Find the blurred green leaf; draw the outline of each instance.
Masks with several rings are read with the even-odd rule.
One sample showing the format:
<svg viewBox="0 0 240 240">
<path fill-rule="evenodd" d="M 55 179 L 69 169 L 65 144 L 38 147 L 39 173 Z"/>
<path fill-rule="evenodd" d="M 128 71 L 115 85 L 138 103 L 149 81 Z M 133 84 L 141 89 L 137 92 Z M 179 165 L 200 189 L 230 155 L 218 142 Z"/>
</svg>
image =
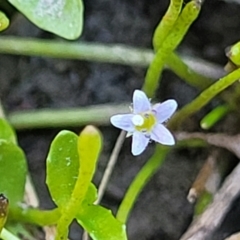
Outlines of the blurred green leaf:
<svg viewBox="0 0 240 240">
<path fill-rule="evenodd" d="M 11 142 L 15 144 L 17 143 L 16 136 L 14 131 L 7 121 L 4 119 L 0 118 L 0 139 L 3 139 Z"/>
<path fill-rule="evenodd" d="M 23 200 L 25 184 L 27 169 L 26 160 L 24 155 L 22 151 L 18 146 L 11 142 L 7 142 L 6 140 L 0 140 L 0 193 L 4 194 L 9 200 L 10 209 L 16 205 Z"/>
<path fill-rule="evenodd" d="M 198 198 L 197 202 L 195 206 L 194 216 L 198 215 L 202 214 L 208 205 L 212 202 L 213 196 L 213 194 L 206 191 L 199 197 L 199 200 Z"/>
<path fill-rule="evenodd" d="M 78 214 L 77 219 L 77 220 L 82 227 L 87 231 L 93 240 L 126 240 L 127 238 L 126 233 L 126 229 L 125 225 L 121 223 L 112 215 L 111 211 L 104 208 L 100 206 L 94 205 L 89 205 L 89 204 L 82 207 L 82 211 Z"/>
<path fill-rule="evenodd" d="M 227 56 L 232 62 L 233 63 L 237 66 L 239 67 L 240 65 L 240 42 L 238 42 L 236 43 L 230 47 L 229 46 L 226 50 L 226 54 Z"/>
<path fill-rule="evenodd" d="M 5 14 L 5 12 L 4 14 L 1 10 L 0 12 L 0 31 L 2 31 L 6 29 L 9 25 L 9 20 Z"/>
<path fill-rule="evenodd" d="M 69 131 L 63 130 L 56 136 L 51 145 L 49 153 L 47 157 L 47 177 L 46 181 L 52 197 L 56 204 L 60 207 L 65 206 L 69 201 L 76 182 L 78 176 L 79 166 L 79 159 L 77 147 L 78 137 L 75 133 Z"/>
<path fill-rule="evenodd" d="M 201 121 L 200 124 L 202 128 L 207 130 L 214 126 L 217 122 L 221 120 L 231 109 L 226 105 L 220 105 L 215 108 L 210 112 L 206 115 L 204 117 Z"/>
<path fill-rule="evenodd" d="M 23 0 L 7 0 L 12 4 L 30 20 L 39 27 L 47 31 L 51 32 L 60 36 L 67 39 L 71 40 L 75 39 L 80 36 L 82 31 L 83 21 L 83 5 L 82 0 L 33 0 L 29 1 Z"/>
</svg>

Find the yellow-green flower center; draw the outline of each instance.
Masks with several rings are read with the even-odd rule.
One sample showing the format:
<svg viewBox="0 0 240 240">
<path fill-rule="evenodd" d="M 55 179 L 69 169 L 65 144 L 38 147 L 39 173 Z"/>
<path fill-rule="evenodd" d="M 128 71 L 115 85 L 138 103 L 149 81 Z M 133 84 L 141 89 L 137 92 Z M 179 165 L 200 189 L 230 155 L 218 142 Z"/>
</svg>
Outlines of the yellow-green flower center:
<svg viewBox="0 0 240 240">
<path fill-rule="evenodd" d="M 151 112 L 146 112 L 139 114 L 135 115 L 132 119 L 133 125 L 134 123 L 135 128 L 137 131 L 146 132 L 151 132 L 152 128 L 153 128 L 157 121 L 155 115 Z"/>
</svg>

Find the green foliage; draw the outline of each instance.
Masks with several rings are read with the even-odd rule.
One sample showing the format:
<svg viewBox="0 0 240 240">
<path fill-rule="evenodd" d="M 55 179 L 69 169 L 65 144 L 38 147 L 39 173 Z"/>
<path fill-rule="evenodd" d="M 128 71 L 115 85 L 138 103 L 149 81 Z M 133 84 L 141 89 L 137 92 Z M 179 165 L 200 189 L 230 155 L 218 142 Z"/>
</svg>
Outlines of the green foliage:
<svg viewBox="0 0 240 240">
<path fill-rule="evenodd" d="M 75 39 L 81 35 L 83 24 L 83 5 L 82 0 L 58 0 L 54 1 L 40 0 L 33 0 L 29 1 L 23 0 L 7 0 L 35 24 L 40 28 L 58 35 L 64 38 L 71 40 Z"/>
<path fill-rule="evenodd" d="M 128 189 L 120 206 L 117 213 L 117 219 L 121 222 L 126 223 L 130 212 L 141 191 L 151 177 L 153 176 L 164 161 L 166 156 L 171 148 L 158 144 L 153 155 L 151 156 L 143 167 L 138 173 L 135 177 L 133 181 Z"/>
<path fill-rule="evenodd" d="M 5 14 L 5 12 L 4 14 L 1 10 L 0 12 L 0 31 L 2 31 L 6 29 L 9 25 L 9 20 Z"/>
<path fill-rule="evenodd" d="M 1 139 L 0 142 L 0 184 L 1 182 L 0 189 L 0 193 L 3 193 L 9 200 L 10 205 L 10 209 L 15 207 L 23 200 L 25 184 L 27 170 L 26 161 L 25 157 L 21 149 L 13 143 Z"/>
<path fill-rule="evenodd" d="M 181 0 L 172 0 L 167 10 L 167 11 L 155 30 L 153 38 L 153 46 L 155 51 L 157 51 L 161 46 L 168 35 L 174 26 L 175 23 L 178 18 L 182 8 L 182 5 L 183 1 Z"/>
<path fill-rule="evenodd" d="M 7 141 L 11 142 L 15 144 L 17 143 L 16 136 L 14 130 L 12 128 L 5 119 L 1 118 L 0 119 L 0 139 L 3 139 Z"/>
<path fill-rule="evenodd" d="M 100 206 L 92 205 L 87 205 L 83 206 L 81 213 L 77 215 L 77 220 L 84 228 L 89 234 L 93 240 L 125 240 L 127 239 L 125 225 L 124 225 L 114 218 L 110 210 L 108 210 Z"/>
<path fill-rule="evenodd" d="M 240 69 L 237 69 L 224 77 L 220 79 L 205 90 L 191 102 L 183 107 L 181 110 L 176 113 L 172 119 L 170 119 L 169 124 L 173 129 L 176 129 L 182 124 L 183 120 L 190 116 L 199 110 L 212 100 L 215 96 L 231 85 L 238 80 L 239 80 L 240 74 Z"/>
<path fill-rule="evenodd" d="M 70 198 L 76 182 L 78 175 L 79 163 L 78 158 L 77 145 L 78 137 L 75 133 L 68 131 L 61 131 L 55 138 L 51 144 L 49 153 L 47 157 L 47 176 L 46 181 L 53 200 L 54 200 L 58 207 L 61 207 L 67 204 Z"/>
<path fill-rule="evenodd" d="M 4 194 L 8 199 L 10 203 L 10 209 L 16 207 L 19 202 L 22 202 L 24 194 L 24 190 L 26 178 L 27 168 L 25 156 L 20 148 L 16 145 L 17 141 L 16 138 L 15 133 L 12 128 L 4 118 L 0 118 L 0 175 L 0 193 Z"/>
<path fill-rule="evenodd" d="M 159 83 L 159 79 L 167 59 L 170 54 L 175 50 L 182 40 L 187 32 L 189 28 L 194 21 L 197 17 L 200 12 L 201 8 L 198 1 L 189 1 L 183 9 L 180 15 L 178 15 L 182 6 L 181 5 L 181 1 L 177 0 L 173 0 L 170 2 L 177 2 L 172 5 L 172 3 L 168 10 L 168 15 L 171 15 L 171 20 L 169 23 L 167 18 L 164 18 L 163 21 L 167 22 L 166 24 L 160 23 L 155 33 L 153 41 L 156 53 L 153 60 L 148 68 L 143 87 L 143 91 L 150 97 L 153 97 L 157 88 Z M 160 38 L 162 32 L 165 39 Z"/>
<path fill-rule="evenodd" d="M 212 127 L 226 115 L 230 110 L 229 106 L 225 105 L 220 105 L 214 109 L 209 113 L 201 120 L 200 124 L 203 129 L 210 129 Z"/>
<path fill-rule="evenodd" d="M 87 126 L 79 136 L 69 131 L 61 131 L 52 142 L 47 159 L 47 176 L 46 181 L 51 195 L 58 208 L 47 211 L 37 209 L 21 209 L 17 204 L 23 200 L 25 180 L 27 171 L 26 161 L 23 153 L 20 148 L 16 145 L 17 141 L 13 130 L 5 120 L 0 119 L 0 193 L 4 193 L 10 199 L 10 209 L 18 219 L 43 226 L 49 224 L 57 224 L 57 231 L 56 240 L 67 240 L 69 226 L 74 219 L 87 231 L 94 240 L 127 240 L 125 224 L 131 210 L 141 191 L 148 181 L 162 164 L 170 148 L 158 145 L 153 155 L 139 172 L 130 186 L 120 207 L 117 214 L 117 219 L 112 215 L 111 211 L 94 204 L 97 198 L 97 190 L 92 182 L 102 145 L 101 135 L 97 129 L 92 126 Z M 190 1 L 183 6 L 183 0 L 171 0 L 169 9 L 155 31 L 153 42 L 155 56 L 148 70 L 143 88 L 149 97 L 153 97 L 158 85 L 162 70 L 166 64 L 180 76 L 184 78 L 187 83 L 204 91 L 195 99 L 180 110 L 167 124 L 173 129 L 177 129 L 185 119 L 193 114 L 204 106 L 218 94 L 240 78 L 240 68 L 212 84 L 211 80 L 190 70 L 186 64 L 174 52 L 182 40 L 191 25 L 197 17 L 201 8 L 200 1 Z M 81 0 L 33 0 L 29 1 L 19 0 L 7 0 L 39 27 L 68 39 L 75 39 L 82 33 L 83 7 Z M 208 129 L 230 110 L 228 105 L 224 105 L 215 109 L 202 120 L 201 125 Z M 44 49 L 48 49 L 46 55 L 52 57 L 60 57 L 59 48 L 63 53 L 65 45 L 50 45 L 48 41 L 43 43 Z M 240 66 L 240 43 L 236 43 L 230 50 L 228 56 L 235 65 Z M 209 202 L 212 196 L 206 193 L 199 201 L 196 207 L 196 214 L 201 213 Z M 36 45 L 31 45 L 29 41 L 21 40 L 28 46 L 20 50 L 25 54 L 36 54 Z M 9 25 L 8 18 L 0 11 L 0 30 L 4 30 Z M 62 57 L 73 58 L 76 51 L 75 46 Z M 87 45 L 85 51 L 94 52 L 94 58 L 98 60 L 97 52 L 92 50 L 91 45 Z M 19 52 L 19 45 L 12 44 Z M 96 108 L 93 116 L 96 118 Z M 75 125 L 80 123 L 75 120 Z"/>
<path fill-rule="evenodd" d="M 97 195 L 97 191 L 94 185 L 91 183 L 102 144 L 101 136 L 97 129 L 91 126 L 87 126 L 79 136 L 69 131 L 61 131 L 52 142 L 47 159 L 47 182 L 51 195 L 61 212 L 61 215 L 57 227 L 57 234 L 56 239 L 66 239 L 68 234 L 68 227 L 74 218 L 77 218 L 78 222 L 84 227 L 95 240 L 114 239 L 125 240 L 126 238 L 125 226 L 116 220 L 113 216 L 110 211 L 99 206 L 94 205 Z"/>
<path fill-rule="evenodd" d="M 231 61 L 233 63 L 237 66 L 239 67 L 240 65 L 240 42 L 238 42 L 232 46 L 228 49 L 227 54 L 228 57 Z"/>
</svg>

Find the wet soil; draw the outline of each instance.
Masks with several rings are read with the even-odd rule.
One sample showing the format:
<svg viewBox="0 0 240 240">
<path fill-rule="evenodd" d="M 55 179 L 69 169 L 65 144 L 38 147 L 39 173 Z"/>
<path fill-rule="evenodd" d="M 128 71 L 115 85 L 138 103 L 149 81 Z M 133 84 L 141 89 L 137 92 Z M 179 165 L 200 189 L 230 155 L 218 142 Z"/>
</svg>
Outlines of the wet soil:
<svg viewBox="0 0 240 240">
<path fill-rule="evenodd" d="M 77 107 L 103 103 L 117 103 L 131 101 L 131 96 L 134 89 L 141 88 L 146 69 L 134 67 L 78 61 L 32 57 L 0 55 L 0 95 L 7 112 L 26 109 Z M 188 226 L 192 219 L 193 207 L 185 198 L 193 180 L 208 154 L 208 149 L 185 149 L 174 150 L 167 158 L 162 167 L 150 181 L 141 194 L 131 214 L 128 225 L 129 240 L 153 240 L 158 239 L 177 240 Z M 107 43 L 120 43 L 132 46 L 151 48 L 151 38 L 155 27 L 168 6 L 168 0 L 129 0 L 94 0 L 85 2 L 85 25 L 83 35 L 78 41 L 83 41 Z M 231 2 L 216 0 L 206 1 L 199 18 L 193 25 L 178 50 L 182 53 L 192 56 L 196 56 L 224 66 L 226 60 L 224 49 L 238 40 L 240 35 L 240 5 Z M 53 207 L 45 182 L 45 160 L 51 140 L 61 129 L 18 131 L 19 142 L 28 157 L 29 169 L 41 201 L 41 207 L 48 208 Z M 121 201 L 127 188 L 136 174 L 146 161 L 153 151 L 154 143 L 143 154 L 136 158 L 130 155 L 130 139 L 126 139 L 115 170 L 103 201 L 103 205 L 109 207 L 115 212 Z M 195 97 L 198 91 L 184 83 L 174 74 L 166 70 L 163 75 L 161 86 L 158 90 L 157 97 L 159 101 L 169 98 L 175 98 L 179 103 L 180 107 L 189 102 Z M 15 13 L 12 18 L 12 25 L 4 34 L 24 37 L 53 38 L 57 37 L 38 29 L 22 16 Z M 95 178 L 95 183 L 99 182 L 119 131 L 110 126 L 105 128 L 100 126 L 104 139 L 104 147 Z M 232 232 L 240 228 L 240 222 L 231 217 L 216 235 L 215 239 L 221 240 Z M 188 122 L 186 129 L 199 130 L 199 117 L 204 113 L 199 113 Z M 80 229 L 73 225 L 71 240 L 79 239 Z M 227 129 L 226 125 L 220 125 L 218 129 Z M 73 128 L 69 130 L 80 132 L 80 128 Z"/>
</svg>

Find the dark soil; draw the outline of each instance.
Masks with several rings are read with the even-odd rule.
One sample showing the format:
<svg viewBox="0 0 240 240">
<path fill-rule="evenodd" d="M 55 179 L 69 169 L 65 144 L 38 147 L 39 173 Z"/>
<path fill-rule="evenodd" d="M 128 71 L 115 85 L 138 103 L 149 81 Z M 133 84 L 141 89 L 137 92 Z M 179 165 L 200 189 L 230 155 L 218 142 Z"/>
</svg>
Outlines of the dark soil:
<svg viewBox="0 0 240 240">
<path fill-rule="evenodd" d="M 84 106 L 95 104 L 131 101 L 132 91 L 137 88 L 141 88 L 143 82 L 146 69 L 116 65 L 34 57 L 0 55 L 0 96 L 8 113 L 14 110 L 46 108 L 62 108 Z M 186 196 L 193 180 L 208 154 L 208 149 L 179 149 L 173 151 L 168 157 L 162 167 L 148 184 L 141 194 L 131 214 L 128 225 L 129 239 L 136 240 L 177 240 L 186 229 L 192 219 L 193 206 L 186 201 Z M 155 27 L 168 6 L 168 0 L 130 0 L 92 0 L 85 2 L 85 26 L 83 34 L 79 41 L 86 41 L 106 43 L 121 43 L 133 46 L 151 48 L 151 38 Z M 178 50 L 186 54 L 199 57 L 224 66 L 226 60 L 224 49 L 239 40 L 240 32 L 240 6 L 235 3 L 216 0 L 206 1 L 199 18 L 193 25 Z M 18 133 L 19 141 L 28 158 L 29 168 L 43 208 L 51 208 L 53 204 L 50 199 L 45 182 L 45 160 L 50 142 L 60 129 L 39 130 L 22 131 Z M 103 205 L 109 207 L 115 212 L 122 199 L 127 188 L 138 171 L 146 161 L 153 151 L 154 143 L 137 159 L 130 154 L 130 139 L 126 139 L 115 170 L 103 201 Z M 174 74 L 166 70 L 163 75 L 162 84 L 157 93 L 158 100 L 163 100 L 171 97 L 176 99 L 181 107 L 195 97 L 198 91 L 186 85 Z M 12 18 L 12 25 L 4 34 L 8 35 L 27 36 L 42 38 L 57 38 L 49 33 L 44 32 L 35 27 L 21 15 L 14 14 Z M 119 131 L 112 126 L 101 128 L 104 138 L 104 146 L 95 180 L 98 184 Z M 213 239 L 220 240 L 240 228 L 240 221 L 231 215 Z M 199 114 L 190 121 L 191 125 L 184 127 L 193 130 L 199 130 Z M 71 236 L 72 240 L 79 239 L 80 229 L 75 226 Z M 226 129 L 226 127 L 220 124 L 219 129 Z M 82 129 L 70 129 L 78 132 Z"/>
</svg>

